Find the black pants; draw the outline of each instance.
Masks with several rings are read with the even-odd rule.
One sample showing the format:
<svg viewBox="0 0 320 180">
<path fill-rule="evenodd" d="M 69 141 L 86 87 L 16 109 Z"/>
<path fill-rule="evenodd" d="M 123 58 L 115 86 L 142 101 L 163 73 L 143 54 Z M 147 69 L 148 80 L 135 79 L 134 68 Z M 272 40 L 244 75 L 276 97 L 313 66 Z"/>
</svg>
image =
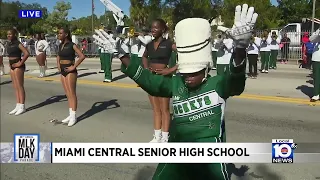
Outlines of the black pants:
<svg viewBox="0 0 320 180">
<path fill-rule="evenodd" d="M 257 76 L 257 68 L 258 54 L 248 54 L 247 57 L 248 57 L 249 65 L 249 75 Z M 252 72 L 252 68 L 254 71 L 255 72 Z"/>
<path fill-rule="evenodd" d="M 309 68 L 310 69 L 312 65 L 312 53 L 307 53 L 307 63 L 306 68 Z"/>
</svg>

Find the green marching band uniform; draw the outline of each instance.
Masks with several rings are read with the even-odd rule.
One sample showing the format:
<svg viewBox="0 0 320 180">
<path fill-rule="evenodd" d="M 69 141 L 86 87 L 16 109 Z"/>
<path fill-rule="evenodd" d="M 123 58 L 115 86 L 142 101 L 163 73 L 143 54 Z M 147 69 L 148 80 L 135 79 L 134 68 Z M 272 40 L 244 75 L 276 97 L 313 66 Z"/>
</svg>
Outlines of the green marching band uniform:
<svg viewBox="0 0 320 180">
<path fill-rule="evenodd" d="M 270 54 L 271 50 L 270 49 L 270 45 L 272 40 L 270 35 L 266 38 L 262 38 L 261 41 L 260 49 L 261 65 L 261 72 L 264 73 L 268 73 L 270 60 Z"/>
<path fill-rule="evenodd" d="M 110 53 L 106 51 L 102 48 L 99 49 L 100 55 L 101 71 L 102 73 L 103 71 L 105 75 L 104 78 L 104 82 L 111 82 L 112 80 L 112 65 L 113 53 Z"/>
<path fill-rule="evenodd" d="M 229 38 L 227 39 L 222 40 L 224 41 L 217 42 L 217 44 L 216 46 L 218 50 L 217 53 L 217 75 L 223 75 L 229 73 L 230 69 L 230 63 L 232 59 L 233 49 L 233 40 Z"/>
<path fill-rule="evenodd" d="M 217 47 L 218 49 L 217 45 L 217 41 L 218 43 L 217 39 L 215 39 L 212 45 L 212 54 L 213 68 L 211 69 L 216 69 L 217 67 L 217 54 L 218 50 Z"/>
<path fill-rule="evenodd" d="M 148 34 L 147 34 L 143 36 L 142 35 L 138 36 L 139 42 L 140 40 L 140 45 L 138 57 L 138 61 L 142 64 L 142 58 L 145 51 L 146 45 L 150 42 L 152 41 L 152 36 Z"/>
<path fill-rule="evenodd" d="M 277 36 L 274 31 L 272 34 L 272 39 L 270 45 L 271 54 L 270 55 L 270 59 L 269 68 L 272 69 L 277 69 L 277 60 L 278 54 L 280 47 L 280 41 L 281 41 L 279 37 L 275 37 Z"/>
<path fill-rule="evenodd" d="M 211 36 L 211 27 L 208 20 L 200 18 L 187 18 L 177 23 L 175 30 L 176 42 L 178 57 L 178 70 L 181 75 L 171 76 L 165 76 L 154 74 L 147 69 L 144 69 L 139 62 L 135 61 L 131 56 L 130 60 L 125 54 L 128 54 L 128 49 L 122 48 L 118 50 L 120 58 L 122 62 L 122 72 L 132 79 L 144 90 L 149 94 L 153 96 L 173 98 L 173 119 L 171 123 L 169 142 L 197 142 L 220 143 L 225 142 L 224 133 L 225 135 L 225 114 L 226 102 L 228 98 L 239 95 L 244 91 L 246 78 L 246 47 L 248 46 L 251 35 L 249 28 L 242 28 L 248 31 L 245 36 L 230 34 L 232 37 L 243 43 L 236 44 L 234 55 L 234 59 L 227 74 L 211 77 L 208 73 L 212 65 L 212 55 L 210 38 Z M 178 163 L 161 163 L 158 166 L 152 180 L 228 180 L 229 176 L 225 163 L 206 163 L 198 164 L 188 163 L 184 164 Z M 242 8 L 247 13 L 251 20 L 251 26 L 255 24 L 258 15 L 255 13 L 253 8 L 248 9 L 248 5 L 244 4 Z M 187 81 L 188 77 L 182 75 L 192 75 L 195 77 L 200 77 L 198 86 L 191 88 L 190 81 Z M 241 10 L 241 6 L 237 6 L 235 10 L 240 12 L 235 14 L 241 16 Z M 247 21 L 238 17 L 239 23 Z M 220 27 L 220 30 L 228 30 L 224 27 Z M 194 38 L 189 39 L 190 35 Z M 244 26 L 249 26 L 245 23 Z"/>
<path fill-rule="evenodd" d="M 319 101 L 320 99 L 320 29 L 319 29 L 310 37 L 310 41 L 315 44 L 314 51 L 312 55 L 313 76 L 314 83 L 313 81 L 314 87 L 314 95 L 311 99 L 311 102 Z"/>
</svg>

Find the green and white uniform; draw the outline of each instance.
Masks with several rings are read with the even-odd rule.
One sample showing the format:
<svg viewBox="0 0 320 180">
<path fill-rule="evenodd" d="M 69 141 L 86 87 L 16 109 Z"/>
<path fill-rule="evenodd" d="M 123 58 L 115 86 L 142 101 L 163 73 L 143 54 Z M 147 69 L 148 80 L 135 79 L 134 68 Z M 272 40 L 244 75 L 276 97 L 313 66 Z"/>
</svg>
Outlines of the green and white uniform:
<svg viewBox="0 0 320 180">
<path fill-rule="evenodd" d="M 131 55 L 135 60 L 136 61 L 140 60 L 138 59 L 139 51 L 139 43 L 140 43 L 138 38 L 136 37 L 132 37 L 132 39 L 131 37 L 129 41 L 130 47 L 130 51 Z"/>
<path fill-rule="evenodd" d="M 211 69 L 216 69 L 217 67 L 217 56 L 218 48 L 216 44 L 217 44 L 217 39 L 215 39 L 212 45 L 212 54 L 213 68 Z"/>
<path fill-rule="evenodd" d="M 312 55 L 313 76 L 314 82 L 314 95 L 312 98 L 313 101 L 319 101 L 320 99 L 320 49 L 319 51 L 320 45 L 320 29 L 319 29 L 310 37 L 310 41 L 314 43 L 315 43 L 314 51 Z"/>
<path fill-rule="evenodd" d="M 270 36 L 269 36 L 265 39 L 261 39 L 260 51 L 261 65 L 261 72 L 264 73 L 268 73 L 269 68 L 270 56 L 270 52 L 271 52 L 270 48 L 271 40 L 272 40 Z"/>
<path fill-rule="evenodd" d="M 152 36 L 148 35 L 144 35 L 146 36 L 138 36 L 138 38 L 140 42 L 140 47 L 138 57 L 138 62 L 139 60 L 142 65 L 142 58 L 145 51 L 146 47 L 147 44 L 152 41 Z"/>
<path fill-rule="evenodd" d="M 224 74 L 211 77 L 207 74 L 212 65 L 212 46 L 210 41 L 211 33 L 211 27 L 208 20 L 200 18 L 188 18 L 178 22 L 175 28 L 176 42 L 178 57 L 178 67 L 179 75 L 173 76 L 165 76 L 154 74 L 148 70 L 143 68 L 140 64 L 132 58 L 129 60 L 127 55 L 128 49 L 124 46 L 115 50 L 121 52 L 120 56 L 123 63 L 122 71 L 136 82 L 144 90 L 149 94 L 153 96 L 173 98 L 173 119 L 170 128 L 170 133 L 169 142 L 207 142 L 214 143 L 225 142 L 225 126 L 224 128 L 226 102 L 229 97 L 239 95 L 244 91 L 246 78 L 245 74 L 246 66 L 246 47 L 248 46 L 251 35 L 251 30 L 255 23 L 258 16 L 252 7 L 248 8 L 248 4 L 241 6 L 237 6 L 235 10 L 235 26 L 231 29 L 220 26 L 218 26 L 219 31 L 228 31 L 228 35 L 237 42 L 233 60 L 230 64 L 230 70 Z M 184 164 L 166 163 L 159 164 L 152 180 L 229 180 L 229 176 L 227 172 L 226 164 L 222 163 L 192 164 L 190 163 Z M 193 88 L 194 84 L 192 83 L 194 78 L 203 78 L 200 84 Z M 237 33 L 239 25 L 243 27 L 241 33 Z M 248 19 L 252 20 L 248 23 Z"/>
<path fill-rule="evenodd" d="M 230 61 L 232 57 L 233 49 L 233 40 L 229 38 L 230 39 L 225 39 L 221 42 L 218 42 L 216 47 L 217 47 L 218 50 L 217 55 L 217 75 L 222 75 L 229 72 L 229 67 Z"/>
<path fill-rule="evenodd" d="M 272 39 L 270 44 L 270 48 L 271 52 L 270 59 L 269 68 L 272 69 L 276 69 L 277 67 L 277 60 L 278 54 L 280 47 L 280 39 L 278 36 L 277 39 Z"/>
</svg>

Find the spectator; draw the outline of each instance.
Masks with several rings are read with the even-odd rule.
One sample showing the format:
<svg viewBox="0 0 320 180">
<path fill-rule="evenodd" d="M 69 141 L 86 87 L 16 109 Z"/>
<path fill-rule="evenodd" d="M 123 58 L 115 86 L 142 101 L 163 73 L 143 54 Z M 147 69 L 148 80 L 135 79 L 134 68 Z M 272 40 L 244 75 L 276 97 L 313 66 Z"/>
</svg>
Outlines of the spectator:
<svg viewBox="0 0 320 180">
<path fill-rule="evenodd" d="M 307 56 L 306 61 L 307 61 L 306 68 L 311 69 L 312 61 L 312 54 L 314 50 L 315 44 L 311 42 L 310 41 L 309 39 L 308 41 L 305 45 L 306 49 L 306 58 Z"/>
<path fill-rule="evenodd" d="M 287 64 L 288 60 L 288 56 L 290 43 L 291 41 L 289 37 L 288 39 L 286 32 L 283 36 L 283 38 L 281 40 L 281 56 L 282 54 L 281 59 L 282 60 L 281 62 L 283 65 L 283 63 Z"/>
<path fill-rule="evenodd" d="M 320 29 L 319 29 L 310 37 L 310 41 L 315 44 L 312 56 L 313 76 L 314 91 L 314 95 L 311 99 L 310 101 L 312 102 L 319 101 L 320 99 L 320 49 L 319 51 L 320 45 Z"/>
</svg>

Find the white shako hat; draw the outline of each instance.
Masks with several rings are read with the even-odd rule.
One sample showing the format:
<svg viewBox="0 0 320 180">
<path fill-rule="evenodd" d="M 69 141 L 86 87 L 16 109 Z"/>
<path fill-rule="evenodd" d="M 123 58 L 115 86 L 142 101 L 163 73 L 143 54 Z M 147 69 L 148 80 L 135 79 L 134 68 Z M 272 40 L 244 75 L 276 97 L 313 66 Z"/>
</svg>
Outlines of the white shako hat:
<svg viewBox="0 0 320 180">
<path fill-rule="evenodd" d="M 197 18 L 188 18 L 178 22 L 175 28 L 175 38 L 177 50 L 178 58 L 178 71 L 181 73 L 193 73 L 201 71 L 201 70 L 210 68 L 212 66 L 212 62 L 211 47 L 212 47 L 210 37 L 211 39 L 211 29 L 210 24 L 207 19 Z"/>
</svg>

